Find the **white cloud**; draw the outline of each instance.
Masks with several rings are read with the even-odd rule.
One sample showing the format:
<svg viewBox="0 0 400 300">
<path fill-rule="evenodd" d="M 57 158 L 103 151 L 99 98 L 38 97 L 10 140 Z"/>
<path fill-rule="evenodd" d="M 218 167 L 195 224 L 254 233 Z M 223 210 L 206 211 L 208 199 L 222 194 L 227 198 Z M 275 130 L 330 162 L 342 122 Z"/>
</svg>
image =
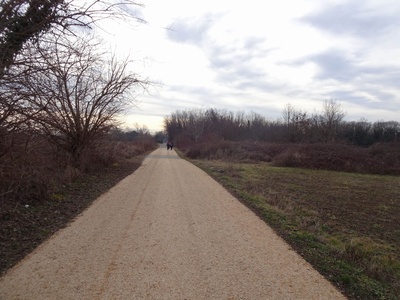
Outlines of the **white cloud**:
<svg viewBox="0 0 400 300">
<path fill-rule="evenodd" d="M 400 37 L 398 16 L 400 12 L 400 2 L 387 0 L 351 1 L 286 0 L 262 2 L 254 0 L 238 1 L 198 0 L 194 1 L 174 0 L 168 1 L 144 1 L 145 7 L 141 12 L 148 25 L 111 27 L 118 50 L 138 59 L 137 71 L 163 84 L 150 94 L 141 97 L 140 109 L 130 113 L 129 120 L 140 120 L 153 130 L 162 129 L 162 118 L 177 109 L 208 107 L 225 108 L 229 110 L 252 110 L 270 118 L 278 117 L 285 103 L 290 103 L 310 112 L 320 108 L 324 99 L 337 98 L 341 101 L 349 119 L 364 117 L 373 121 L 380 119 L 399 120 L 400 89 L 398 85 L 400 78 L 399 66 L 400 46 L 398 42 Z"/>
</svg>

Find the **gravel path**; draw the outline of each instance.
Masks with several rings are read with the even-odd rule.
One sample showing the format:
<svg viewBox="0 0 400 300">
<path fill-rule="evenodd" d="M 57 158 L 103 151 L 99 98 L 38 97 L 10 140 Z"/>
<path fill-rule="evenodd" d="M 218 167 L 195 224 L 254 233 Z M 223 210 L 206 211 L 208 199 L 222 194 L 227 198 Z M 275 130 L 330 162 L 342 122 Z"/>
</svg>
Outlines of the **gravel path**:
<svg viewBox="0 0 400 300">
<path fill-rule="evenodd" d="M 48 240 L 0 279 L 0 299 L 221 299 L 346 299 L 337 290 L 297 254 L 265 224 L 205 173 L 186 161 L 178 157 L 174 151 L 160 148 L 149 155 L 140 168 L 98 199 L 73 222 Z"/>
</svg>

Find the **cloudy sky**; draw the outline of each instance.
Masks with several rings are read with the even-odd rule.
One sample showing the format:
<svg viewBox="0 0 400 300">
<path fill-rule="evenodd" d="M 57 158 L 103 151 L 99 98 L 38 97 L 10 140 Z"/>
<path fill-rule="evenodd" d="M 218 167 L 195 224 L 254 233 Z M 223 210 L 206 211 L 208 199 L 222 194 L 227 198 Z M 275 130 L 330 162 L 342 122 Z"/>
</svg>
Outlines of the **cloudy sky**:
<svg viewBox="0 0 400 300">
<path fill-rule="evenodd" d="M 130 54 L 131 58 L 135 59 L 136 69 L 141 75 L 157 83 L 145 94 L 140 96 L 138 107 L 129 111 L 125 119 L 128 126 L 136 122 L 145 125 L 153 131 L 162 130 L 163 118 L 178 109 L 207 108 L 218 108 L 233 111 L 256 112 L 272 120 L 280 118 L 284 105 L 290 103 L 297 108 L 312 113 L 320 111 L 324 100 L 333 98 L 340 102 L 348 121 L 364 118 L 371 122 L 379 120 L 400 120 L 400 0 L 323 0 L 236 1 L 210 0 L 143 0 L 145 7 L 137 10 L 137 15 L 146 20 L 147 24 L 129 26 L 122 24 L 109 30 L 118 52 Z"/>
</svg>

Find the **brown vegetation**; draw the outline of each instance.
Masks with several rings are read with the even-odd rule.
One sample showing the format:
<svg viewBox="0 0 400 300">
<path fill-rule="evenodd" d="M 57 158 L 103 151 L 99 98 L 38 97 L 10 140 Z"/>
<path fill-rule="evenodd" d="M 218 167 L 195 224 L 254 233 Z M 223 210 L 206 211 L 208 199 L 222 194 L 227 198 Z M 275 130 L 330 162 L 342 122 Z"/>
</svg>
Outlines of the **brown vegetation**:
<svg viewBox="0 0 400 300">
<path fill-rule="evenodd" d="M 195 159 L 222 160 L 236 162 L 270 162 L 272 166 L 291 167 L 363 173 L 394 175 L 400 175 L 400 143 L 386 144 L 376 144 L 368 148 L 352 146 L 343 144 L 324 143 L 306 144 L 299 144 L 287 143 L 283 144 L 273 143 L 265 143 L 246 141 L 241 142 L 225 141 L 218 142 L 195 144 L 183 151 L 188 158 Z"/>
<path fill-rule="evenodd" d="M 14 148 L 14 155 L 7 155 L 2 157 L 0 168 L 0 273 L 5 271 L 32 250 L 53 233 L 67 224 L 96 198 L 126 176 L 130 174 L 140 165 L 142 158 L 141 154 L 153 149 L 157 146 L 152 136 L 138 138 L 134 141 L 113 141 L 111 137 L 97 141 L 94 146 L 85 152 L 85 168 L 78 170 L 73 168 L 65 163 L 65 156 L 60 153 L 56 154 L 50 144 L 43 141 L 30 142 L 30 145 L 17 155 Z"/>
</svg>

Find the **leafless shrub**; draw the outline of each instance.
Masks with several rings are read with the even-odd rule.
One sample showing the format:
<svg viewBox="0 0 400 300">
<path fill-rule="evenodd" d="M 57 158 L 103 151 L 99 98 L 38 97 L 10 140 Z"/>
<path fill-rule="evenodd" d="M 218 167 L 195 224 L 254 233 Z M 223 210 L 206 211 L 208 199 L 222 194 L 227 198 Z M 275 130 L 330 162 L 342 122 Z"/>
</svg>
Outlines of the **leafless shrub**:
<svg viewBox="0 0 400 300">
<path fill-rule="evenodd" d="M 150 150 L 153 150 L 157 146 L 153 139 L 149 139 L 146 141 L 142 140 L 138 141 L 115 141 L 105 139 L 96 141 L 94 145 L 86 151 L 85 156 L 85 171 L 97 171 L 103 168 L 108 167 L 122 163 L 127 159 L 140 155 Z"/>
<path fill-rule="evenodd" d="M 281 153 L 274 157 L 272 164 L 275 166 L 284 167 L 297 167 L 299 166 L 301 161 L 304 159 L 298 150 L 296 146 L 291 146 L 291 147 L 285 150 Z"/>
</svg>

